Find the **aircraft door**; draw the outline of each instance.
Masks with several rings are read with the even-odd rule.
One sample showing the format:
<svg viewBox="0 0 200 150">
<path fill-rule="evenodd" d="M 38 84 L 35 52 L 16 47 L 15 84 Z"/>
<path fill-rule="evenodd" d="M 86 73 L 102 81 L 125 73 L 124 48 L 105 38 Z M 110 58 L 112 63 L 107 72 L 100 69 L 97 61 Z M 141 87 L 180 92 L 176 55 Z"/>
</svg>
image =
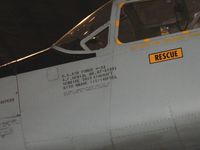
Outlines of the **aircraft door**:
<svg viewBox="0 0 200 150">
<path fill-rule="evenodd" d="M 109 129 L 109 107 L 111 81 L 114 77 L 115 68 L 112 65 L 112 55 L 97 57 L 84 60 L 43 69 L 28 73 L 22 74 L 19 77 L 19 86 L 21 97 L 21 103 L 24 132 L 26 142 L 29 149 L 47 150 L 55 148 L 62 150 L 69 149 L 96 149 L 100 147 L 109 149 L 111 147 Z"/>
</svg>

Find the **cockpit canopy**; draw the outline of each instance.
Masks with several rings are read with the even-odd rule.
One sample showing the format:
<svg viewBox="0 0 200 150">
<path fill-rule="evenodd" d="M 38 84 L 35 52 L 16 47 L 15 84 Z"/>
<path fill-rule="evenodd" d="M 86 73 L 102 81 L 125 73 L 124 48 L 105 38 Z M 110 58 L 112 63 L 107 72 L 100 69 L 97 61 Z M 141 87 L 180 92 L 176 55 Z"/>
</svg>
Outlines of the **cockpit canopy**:
<svg viewBox="0 0 200 150">
<path fill-rule="evenodd" d="M 82 21 L 70 31 L 61 38 L 55 45 L 65 49 L 72 50 L 96 50 L 107 47 L 106 46 L 108 41 L 109 25 L 111 10 L 112 6 L 112 2 L 110 1 Z"/>
<path fill-rule="evenodd" d="M 118 34 L 118 38 L 121 43 L 125 43 L 137 41 L 149 38 L 157 37 L 175 33 L 190 29 L 198 28 L 197 23 L 200 17 L 200 0 L 139 0 L 131 1 L 127 1 L 123 1 L 124 5 L 120 8 L 119 29 L 116 26 L 116 30 Z M 90 51 L 102 49 L 106 47 L 108 43 L 109 38 L 110 16 L 111 18 L 112 1 L 110 1 L 82 21 L 70 31 L 61 38 L 55 45 L 56 46 L 66 50 L 78 51 L 83 50 Z"/>
</svg>

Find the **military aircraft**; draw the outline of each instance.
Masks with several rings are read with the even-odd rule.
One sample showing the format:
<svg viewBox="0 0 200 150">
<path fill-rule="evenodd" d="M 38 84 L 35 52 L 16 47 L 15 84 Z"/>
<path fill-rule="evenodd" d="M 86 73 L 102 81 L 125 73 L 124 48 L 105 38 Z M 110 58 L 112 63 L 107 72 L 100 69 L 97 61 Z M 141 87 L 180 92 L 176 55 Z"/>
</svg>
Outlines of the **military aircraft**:
<svg viewBox="0 0 200 150">
<path fill-rule="evenodd" d="M 200 144 L 200 48 L 200 0 L 114 0 L 107 3 L 77 25 L 49 48 L 0 66 L 2 70 L 8 71 L 0 80 L 0 150 L 7 150 L 200 150 Z"/>
</svg>

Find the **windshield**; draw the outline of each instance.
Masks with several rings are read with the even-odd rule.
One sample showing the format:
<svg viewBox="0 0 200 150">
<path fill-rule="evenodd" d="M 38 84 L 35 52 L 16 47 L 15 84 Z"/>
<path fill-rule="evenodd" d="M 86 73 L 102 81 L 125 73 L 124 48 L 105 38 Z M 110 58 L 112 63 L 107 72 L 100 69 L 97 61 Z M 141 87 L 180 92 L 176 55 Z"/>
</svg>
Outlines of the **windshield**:
<svg viewBox="0 0 200 150">
<path fill-rule="evenodd" d="M 86 50 L 83 45 L 82 47 L 81 41 L 97 30 L 99 28 L 102 26 L 103 26 L 110 21 L 110 17 L 112 5 L 112 2 L 110 1 L 96 11 L 92 14 L 90 15 L 82 21 L 70 31 L 61 38 L 55 45 L 65 49 L 72 50 Z M 101 33 L 104 32 L 104 36 L 100 36 L 94 35 L 91 39 L 91 41 L 88 40 L 85 44 L 88 46 L 86 47 L 90 47 L 87 43 L 95 43 L 97 46 L 99 42 L 100 43 L 98 47 L 96 49 L 104 48 L 107 44 L 108 34 L 108 29 L 106 29 L 101 31 Z M 95 42 L 94 39 L 97 39 Z M 102 42 L 104 42 L 103 46 L 102 43 Z M 93 50 L 95 49 L 91 49 L 89 50 Z M 96 38 L 97 36 L 98 38 L 98 39 Z M 106 39 L 106 43 L 105 41 Z"/>
</svg>

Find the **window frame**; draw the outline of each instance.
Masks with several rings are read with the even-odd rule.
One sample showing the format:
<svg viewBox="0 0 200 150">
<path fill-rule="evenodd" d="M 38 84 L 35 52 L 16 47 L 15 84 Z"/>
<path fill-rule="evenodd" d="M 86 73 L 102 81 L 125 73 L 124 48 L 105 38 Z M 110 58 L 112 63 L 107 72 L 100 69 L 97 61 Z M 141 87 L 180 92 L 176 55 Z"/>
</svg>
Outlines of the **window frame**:
<svg viewBox="0 0 200 150">
<path fill-rule="evenodd" d="M 100 53 L 100 51 L 104 52 L 105 54 L 105 50 L 103 49 L 108 49 L 111 45 L 112 41 L 111 40 L 111 34 L 113 37 L 113 30 L 111 30 L 112 26 L 111 19 L 112 21 L 113 15 L 113 10 L 114 2 L 111 0 L 110 0 L 103 5 L 88 16 L 79 23 L 73 28 L 70 30 L 58 40 L 50 47 L 56 50 L 60 51 L 64 53 L 75 54 L 85 54 L 96 53 Z M 80 46 L 82 49 L 83 50 L 76 49 L 78 50 L 68 49 L 64 48 L 58 45 L 58 44 L 65 36 L 67 34 L 74 30 L 74 28 L 78 26 L 86 19 L 92 16 L 93 15 L 105 6 L 109 4 L 110 2 L 111 4 L 111 8 L 109 16 L 110 14 L 110 16 L 108 21 L 100 26 L 86 37 L 79 42 Z M 85 43 L 85 46 L 84 43 L 82 41 L 83 40 L 88 37 L 89 37 L 94 34 L 100 30 L 101 30 L 102 26 L 105 26 L 103 25 L 108 25 L 108 30 L 107 45 L 103 48 L 98 49 L 94 50 L 90 50 Z M 82 42 L 82 44 L 80 43 Z"/>
<path fill-rule="evenodd" d="M 115 41 L 117 42 L 115 42 L 118 46 L 129 45 L 134 43 L 135 44 L 144 44 L 150 41 L 153 42 L 154 42 L 168 38 L 176 37 L 180 36 L 184 36 L 187 31 L 189 31 L 189 34 L 193 32 L 197 32 L 200 31 L 200 28 L 194 29 L 188 29 L 184 31 L 181 31 L 165 35 L 158 36 L 149 38 L 147 38 L 135 41 L 128 42 L 124 42 L 120 41 L 119 36 L 120 19 L 121 11 L 123 6 L 128 4 L 131 3 L 137 2 L 141 2 L 152 1 L 150 0 L 124 0 L 126 1 L 121 1 L 119 2 L 116 16 L 115 23 Z"/>
<path fill-rule="evenodd" d="M 81 40 L 80 44 L 82 48 L 86 51 L 94 51 L 92 52 L 97 51 L 104 49 L 106 49 L 110 43 L 110 19 L 108 22 L 101 26 L 85 38 Z M 108 28 L 107 43 L 105 47 L 103 48 L 98 49 L 94 50 L 92 50 L 88 47 L 86 43 L 90 40 L 95 36 L 97 35 L 106 29 L 107 28 Z"/>
</svg>

